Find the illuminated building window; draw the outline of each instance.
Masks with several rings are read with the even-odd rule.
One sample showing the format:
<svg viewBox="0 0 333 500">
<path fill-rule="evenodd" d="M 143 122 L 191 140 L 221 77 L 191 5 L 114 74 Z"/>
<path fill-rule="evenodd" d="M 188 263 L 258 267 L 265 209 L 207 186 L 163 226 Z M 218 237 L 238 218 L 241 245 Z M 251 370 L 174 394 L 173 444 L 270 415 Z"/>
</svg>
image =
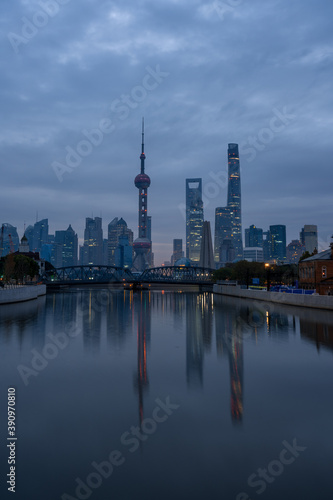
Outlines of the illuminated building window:
<svg viewBox="0 0 333 500">
<path fill-rule="evenodd" d="M 326 278 L 327 276 L 327 268 L 326 266 L 322 266 L 322 278 Z"/>
</svg>

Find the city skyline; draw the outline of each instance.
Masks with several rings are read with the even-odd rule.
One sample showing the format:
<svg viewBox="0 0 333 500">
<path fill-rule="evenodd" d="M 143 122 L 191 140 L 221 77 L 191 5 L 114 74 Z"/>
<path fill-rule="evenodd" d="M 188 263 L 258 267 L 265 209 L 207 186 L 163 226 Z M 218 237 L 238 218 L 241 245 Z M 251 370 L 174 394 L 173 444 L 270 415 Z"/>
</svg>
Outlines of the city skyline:
<svg viewBox="0 0 333 500">
<path fill-rule="evenodd" d="M 30 250 L 42 252 L 41 257 L 54 264 L 53 260 L 46 257 L 46 251 L 51 252 L 52 244 L 61 242 L 56 238 L 63 238 L 65 233 L 71 232 L 70 239 L 76 238 L 76 249 L 74 253 L 74 261 L 68 264 L 75 265 L 76 259 L 79 264 L 118 265 L 114 259 L 114 252 L 118 246 L 118 239 L 120 235 L 126 236 L 127 245 L 133 245 L 133 231 L 129 228 L 123 218 L 115 217 L 107 226 L 107 232 L 103 232 L 102 221 L 100 217 L 87 217 L 85 220 L 86 224 L 84 239 L 78 237 L 70 223 L 67 229 L 56 230 L 54 235 L 49 232 L 49 222 L 47 218 L 35 222 L 34 226 L 30 225 L 26 227 L 23 239 L 29 240 Z M 299 246 L 298 258 L 306 251 L 310 252 L 328 250 L 322 247 L 318 238 L 317 225 L 305 225 L 300 230 L 298 238 L 290 241 L 286 238 L 286 225 L 270 225 L 266 232 L 252 224 L 249 228 L 243 228 L 244 238 L 243 250 L 260 247 L 263 252 L 263 260 L 267 262 L 274 260 L 282 263 L 288 253 L 288 248 L 295 244 Z M 13 250 L 17 250 L 22 239 L 15 226 L 6 223 L 2 225 L 0 243 L 1 256 L 9 254 L 12 246 Z M 91 223 L 94 227 L 93 233 L 97 222 L 99 228 L 91 241 L 100 239 L 100 244 L 95 249 L 100 257 L 90 259 L 85 257 L 85 248 L 88 248 L 90 236 L 86 236 L 87 229 Z M 222 244 L 224 231 L 218 237 L 215 230 L 215 239 L 211 236 L 213 247 Z M 217 207 L 216 212 L 220 215 L 227 211 L 228 216 L 230 216 L 228 207 Z M 200 185 L 201 179 L 186 179 L 186 185 L 195 183 Z M 147 234 L 151 237 L 151 216 L 148 216 Z M 233 249 L 232 257 L 222 260 L 220 265 L 230 262 L 235 258 Z M 182 242 L 182 239 L 173 239 L 173 254 L 175 250 L 175 242 Z M 220 221 L 216 218 L 214 223 L 220 225 Z M 160 262 L 160 265 L 166 265 L 168 261 Z M 66 248 L 63 258 L 66 262 Z M 71 247 L 73 253 L 73 243 L 70 243 Z M 200 262 L 194 260 L 195 265 Z M 155 267 L 154 263 L 148 267 Z M 242 258 L 249 259 L 248 255 Z M 262 239 L 265 234 L 266 239 Z M 50 247 L 47 251 L 45 247 Z"/>
<path fill-rule="evenodd" d="M 332 35 L 329 21 L 333 12 L 333 4 L 311 0 L 287 2 L 235 2 L 223 13 L 219 2 L 154 2 L 145 0 L 142 4 L 128 6 L 119 1 L 99 5 L 83 0 L 79 9 L 73 1 L 59 6 L 59 12 L 42 27 L 37 27 L 30 39 L 24 38 L 24 18 L 31 21 L 41 8 L 38 1 L 8 3 L 3 24 L 4 39 L 1 56 L 6 71 L 2 78 L 0 96 L 2 108 L 2 139 L 0 147 L 1 185 L 0 220 L 15 225 L 22 236 L 24 226 L 44 218 L 50 220 L 50 232 L 66 229 L 70 222 L 82 241 L 86 216 L 102 216 L 105 226 L 115 217 L 123 217 L 133 231 L 137 224 L 137 193 L 132 181 L 137 172 L 138 128 L 142 116 L 146 117 L 146 135 L 149 146 L 148 170 L 153 182 L 149 192 L 149 211 L 153 216 L 153 240 L 156 265 L 169 259 L 172 252 L 172 239 L 184 237 L 183 185 L 186 178 L 202 178 L 205 218 L 213 224 L 215 208 L 224 206 L 227 194 L 225 153 L 228 143 L 239 143 L 242 185 L 242 225 L 247 228 L 252 224 L 262 228 L 282 224 L 287 225 L 287 242 L 298 238 L 303 224 L 317 224 L 322 248 L 327 248 L 332 231 L 331 220 L 332 202 L 329 183 L 333 146 L 330 135 L 332 105 L 327 87 L 332 78 L 331 53 Z M 59 179 L 54 168 L 56 164 L 66 167 Z M 15 43 L 12 34 L 22 36 Z M 145 31 L 136 29 L 144 23 Z M 235 39 L 235 28 L 240 35 Z"/>
</svg>

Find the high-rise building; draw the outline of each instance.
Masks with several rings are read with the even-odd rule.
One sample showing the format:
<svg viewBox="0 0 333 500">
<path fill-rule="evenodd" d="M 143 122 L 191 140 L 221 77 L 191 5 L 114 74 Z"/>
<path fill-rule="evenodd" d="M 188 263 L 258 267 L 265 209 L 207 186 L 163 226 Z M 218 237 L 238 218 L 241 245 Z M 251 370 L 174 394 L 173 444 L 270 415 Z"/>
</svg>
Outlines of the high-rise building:
<svg viewBox="0 0 333 500">
<path fill-rule="evenodd" d="M 19 247 L 19 239 L 17 231 L 17 228 L 8 223 L 3 223 L 0 229 L 0 257 L 3 257 L 8 254 L 17 251 Z"/>
<path fill-rule="evenodd" d="M 181 239 L 174 239 L 173 242 L 173 253 L 171 257 L 171 265 L 175 265 L 175 262 L 183 257 L 184 257 L 183 246 L 183 240 Z"/>
<path fill-rule="evenodd" d="M 41 252 L 42 246 L 44 244 L 50 243 L 49 242 L 49 233 L 48 235 L 49 228 L 48 223 L 48 219 L 44 219 L 40 221 L 39 221 L 34 224 L 33 233 L 33 244 L 32 251 L 37 252 Z"/>
<path fill-rule="evenodd" d="M 263 257 L 265 262 L 267 262 L 271 260 L 272 259 L 271 252 L 271 237 L 269 229 L 268 231 L 263 232 L 263 237 L 264 235 L 265 239 L 263 239 Z"/>
<path fill-rule="evenodd" d="M 305 249 L 304 245 L 298 240 L 292 240 L 288 245 L 286 251 L 286 259 L 288 263 L 293 264 L 298 264 L 299 260 L 303 253 L 304 253 Z"/>
<path fill-rule="evenodd" d="M 243 256 L 242 231 L 241 212 L 241 190 L 240 167 L 238 147 L 238 144 L 228 144 L 228 193 L 227 206 L 230 210 L 232 230 L 231 238 L 235 251 L 236 259 L 240 260 Z"/>
<path fill-rule="evenodd" d="M 62 264 L 60 252 L 55 255 L 55 244 L 53 243 L 45 243 L 47 244 L 43 244 L 41 250 L 40 255 L 41 259 L 46 261 L 50 263 L 55 267 L 61 267 L 61 262 Z"/>
<path fill-rule="evenodd" d="M 214 250 L 214 258 L 217 265 L 220 265 L 220 255 L 221 247 L 225 239 L 230 240 L 232 231 L 231 219 L 230 210 L 228 207 L 217 207 L 215 213 L 215 227 Z"/>
<path fill-rule="evenodd" d="M 271 259 L 273 259 L 281 262 L 286 260 L 286 225 L 271 225 L 270 228 L 270 233 L 271 255 Z"/>
<path fill-rule="evenodd" d="M 65 230 L 55 231 L 55 244 L 60 246 L 61 250 L 61 264 L 59 267 L 73 266 L 77 265 L 78 257 L 78 239 L 77 235 L 73 229 L 71 225 Z"/>
<path fill-rule="evenodd" d="M 191 179 L 186 179 L 186 257 L 194 262 L 199 262 L 202 236 L 203 222 L 204 217 L 203 212 L 202 189 L 202 178 L 193 178 Z"/>
<path fill-rule="evenodd" d="M 263 231 L 261 228 L 257 228 L 255 225 L 251 225 L 249 228 L 245 229 L 245 247 L 259 247 L 263 248 Z"/>
<path fill-rule="evenodd" d="M 86 265 L 103 265 L 103 240 L 102 219 L 98 217 L 93 218 L 86 218 L 86 225 L 84 233 L 84 244 L 82 248 L 82 252 L 80 256 L 81 264 Z"/>
<path fill-rule="evenodd" d="M 147 211 L 148 199 L 147 192 L 151 182 L 150 178 L 145 172 L 145 159 L 146 157 L 144 151 L 144 122 L 142 119 L 142 145 L 140 158 L 141 164 L 141 169 L 140 174 L 137 175 L 134 182 L 139 192 L 139 203 L 138 226 L 138 238 L 134 241 L 133 246 L 135 253 L 133 264 L 134 270 L 142 272 L 149 267 L 149 254 L 151 251 L 151 242 L 148 237 L 148 223 L 147 218 L 148 216 Z"/>
<path fill-rule="evenodd" d="M 31 251 L 33 248 L 33 235 L 34 229 L 32 225 L 29 225 L 25 230 L 25 232 L 24 233 L 28 241 L 29 247 Z"/>
<path fill-rule="evenodd" d="M 103 238 L 103 265 L 108 265 L 108 240 L 107 238 Z"/>
<path fill-rule="evenodd" d="M 244 259 L 245 260 L 252 262 L 263 262 L 263 249 L 262 247 L 258 247 L 250 246 L 251 247 L 246 247 L 243 249 L 243 253 Z"/>
<path fill-rule="evenodd" d="M 126 234 L 119 235 L 118 246 L 115 252 L 115 265 L 118 267 L 131 269 L 133 260 L 132 250 L 132 246 L 129 241 L 128 235 Z"/>
<path fill-rule="evenodd" d="M 223 267 L 224 265 L 228 263 L 232 263 L 235 259 L 235 248 L 234 248 L 232 240 L 228 238 L 224 239 L 220 248 L 219 259 L 219 266 Z"/>
<path fill-rule="evenodd" d="M 214 267 L 214 258 L 212 242 L 211 230 L 209 221 L 204 221 L 202 235 L 200 258 L 199 265 L 204 268 L 213 269 Z"/>
<path fill-rule="evenodd" d="M 316 248 L 318 252 L 318 232 L 317 225 L 305 225 L 302 229 L 300 233 L 300 240 L 303 245 L 304 245 L 305 249 L 305 251 L 307 251 L 311 254 L 313 253 Z"/>
<path fill-rule="evenodd" d="M 119 237 L 122 235 L 127 235 L 129 243 L 132 248 L 133 242 L 133 232 L 128 228 L 127 224 L 123 218 L 118 219 L 116 216 L 108 225 L 108 265 L 115 266 L 115 253 L 119 243 Z"/>
</svg>

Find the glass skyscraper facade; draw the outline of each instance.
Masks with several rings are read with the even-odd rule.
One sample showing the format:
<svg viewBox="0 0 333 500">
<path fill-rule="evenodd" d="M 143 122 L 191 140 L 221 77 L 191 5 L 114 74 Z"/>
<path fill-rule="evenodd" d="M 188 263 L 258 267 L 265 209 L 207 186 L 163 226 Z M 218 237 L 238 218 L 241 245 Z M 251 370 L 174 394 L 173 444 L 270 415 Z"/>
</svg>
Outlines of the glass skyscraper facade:
<svg viewBox="0 0 333 500">
<path fill-rule="evenodd" d="M 214 250 L 214 259 L 216 263 L 221 263 L 221 248 L 223 244 L 224 240 L 231 240 L 231 234 L 232 230 L 231 221 L 230 209 L 227 207 L 217 207 L 215 213 L 215 227 Z"/>
<path fill-rule="evenodd" d="M 316 248 L 318 251 L 318 233 L 317 226 L 315 225 L 305 225 L 302 229 L 300 233 L 300 240 L 303 246 L 305 247 L 305 251 L 307 251 L 311 254 Z"/>
<path fill-rule="evenodd" d="M 286 225 L 271 225 L 269 232 L 270 236 L 271 252 L 271 259 L 279 261 L 286 261 Z"/>
<path fill-rule="evenodd" d="M 61 266 L 72 266 L 77 265 L 78 259 L 78 239 L 77 235 L 70 224 L 67 230 L 55 231 L 55 245 L 59 245 L 61 249 Z"/>
<path fill-rule="evenodd" d="M 204 219 L 202 195 L 202 178 L 193 178 L 191 179 L 186 179 L 186 257 L 194 262 L 199 262 L 200 258 L 200 254 L 202 237 L 202 232 Z"/>
<path fill-rule="evenodd" d="M 80 257 L 82 265 L 103 265 L 103 240 L 102 219 L 96 216 L 95 219 L 91 218 L 86 218 L 86 225 L 84 233 L 84 245 L 83 245 Z"/>
<path fill-rule="evenodd" d="M 263 247 L 263 229 L 259 228 L 258 229 L 255 225 L 251 225 L 249 228 L 245 229 L 245 247 Z"/>
<path fill-rule="evenodd" d="M 17 228 L 8 223 L 3 223 L 0 229 L 0 257 L 4 257 L 12 251 L 10 250 L 17 251 L 19 247 L 19 239 L 17 231 Z"/>
<path fill-rule="evenodd" d="M 173 242 L 173 253 L 171 257 L 171 265 L 175 265 L 175 262 L 180 259 L 184 256 L 183 251 L 183 240 L 181 239 L 174 239 Z"/>
<path fill-rule="evenodd" d="M 243 255 L 242 233 L 241 210 L 241 191 L 240 168 L 238 145 L 239 144 L 228 144 L 228 191 L 227 206 L 230 210 L 232 231 L 231 238 L 232 243 L 235 250 L 235 258 L 238 260 L 242 259 Z"/>
<path fill-rule="evenodd" d="M 115 252 L 118 247 L 119 243 L 119 239 L 121 235 L 127 235 L 128 237 L 129 244 L 132 248 L 133 242 L 133 233 L 128 227 L 126 221 L 122 218 L 115 217 L 108 225 L 108 265 L 116 266 L 116 261 Z"/>
<path fill-rule="evenodd" d="M 31 249 L 32 251 L 37 252 L 41 252 L 41 251 L 43 244 L 45 244 L 49 243 L 49 232 L 48 219 L 44 219 L 40 221 L 39 221 L 34 224 L 33 233 L 33 245 Z"/>
</svg>

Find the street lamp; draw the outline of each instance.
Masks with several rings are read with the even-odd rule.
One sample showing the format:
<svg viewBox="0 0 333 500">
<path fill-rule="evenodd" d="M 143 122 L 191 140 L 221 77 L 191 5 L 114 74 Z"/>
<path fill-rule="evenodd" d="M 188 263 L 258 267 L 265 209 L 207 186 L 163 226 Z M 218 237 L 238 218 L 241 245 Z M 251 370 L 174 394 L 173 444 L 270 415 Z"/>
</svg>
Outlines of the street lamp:
<svg viewBox="0 0 333 500">
<path fill-rule="evenodd" d="M 271 290 L 270 289 L 270 267 L 269 263 L 265 263 L 266 273 L 267 287 L 267 291 Z"/>
</svg>

